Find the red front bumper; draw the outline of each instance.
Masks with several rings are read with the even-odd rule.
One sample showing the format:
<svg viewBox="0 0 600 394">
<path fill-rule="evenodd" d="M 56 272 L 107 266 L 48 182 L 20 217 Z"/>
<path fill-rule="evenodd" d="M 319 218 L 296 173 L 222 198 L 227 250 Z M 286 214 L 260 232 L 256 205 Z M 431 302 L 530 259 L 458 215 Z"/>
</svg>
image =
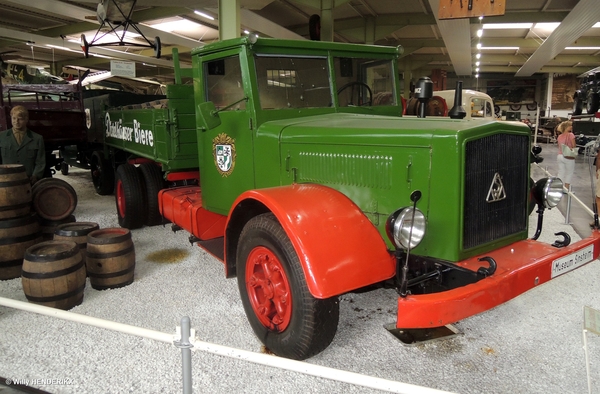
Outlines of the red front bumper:
<svg viewBox="0 0 600 394">
<path fill-rule="evenodd" d="M 555 277 L 584 265 L 597 258 L 600 253 L 600 231 L 593 231 L 591 236 L 564 248 L 555 248 L 548 244 L 530 240 L 521 241 L 487 254 L 463 261 L 456 265 L 475 271 L 481 266 L 487 267 L 486 261 L 477 261 L 478 257 L 490 256 L 497 262 L 496 273 L 473 284 L 438 293 L 422 295 L 410 295 L 404 298 L 398 297 L 397 321 L 396 328 L 427 328 L 444 326 L 495 307 Z"/>
</svg>

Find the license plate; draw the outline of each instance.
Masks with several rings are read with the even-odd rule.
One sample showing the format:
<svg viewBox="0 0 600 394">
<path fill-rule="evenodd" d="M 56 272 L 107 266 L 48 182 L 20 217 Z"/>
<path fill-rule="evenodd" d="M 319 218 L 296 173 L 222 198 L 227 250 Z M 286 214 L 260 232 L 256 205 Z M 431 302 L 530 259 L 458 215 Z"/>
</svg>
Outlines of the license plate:
<svg viewBox="0 0 600 394">
<path fill-rule="evenodd" d="M 586 247 L 568 255 L 562 257 L 553 261 L 551 269 L 551 278 L 554 278 L 558 276 L 573 270 L 593 260 L 594 250 L 594 245 L 590 245 Z"/>
</svg>

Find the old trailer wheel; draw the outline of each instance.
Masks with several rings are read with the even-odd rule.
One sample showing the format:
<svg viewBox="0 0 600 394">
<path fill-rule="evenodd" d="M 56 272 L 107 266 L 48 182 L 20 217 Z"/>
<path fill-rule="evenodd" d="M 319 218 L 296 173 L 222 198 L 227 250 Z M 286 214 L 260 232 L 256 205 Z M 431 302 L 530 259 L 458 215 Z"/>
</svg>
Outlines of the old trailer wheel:
<svg viewBox="0 0 600 394">
<path fill-rule="evenodd" d="M 588 114 L 593 114 L 597 112 L 600 107 L 600 94 L 595 92 L 596 91 L 590 91 L 588 94 L 587 100 L 587 104 L 586 109 Z"/>
<path fill-rule="evenodd" d="M 114 187 L 114 171 L 109 160 L 105 159 L 100 152 L 93 152 L 90 163 L 92 179 L 96 192 L 100 195 L 109 195 L 113 193 Z"/>
<path fill-rule="evenodd" d="M 158 194 L 164 187 L 164 181 L 160 167 L 153 163 L 143 163 L 139 166 L 145 186 L 147 209 L 145 224 L 149 226 L 157 225 L 162 222 L 162 217 L 159 210 Z"/>
<path fill-rule="evenodd" d="M 63 176 L 64 175 L 68 175 L 69 171 L 69 166 L 66 162 L 62 161 L 60 165 L 60 170 Z"/>
<path fill-rule="evenodd" d="M 316 299 L 310 294 L 298 256 L 285 232 L 272 213 L 266 213 L 253 218 L 245 226 L 240 236 L 237 253 L 237 275 L 240 294 L 247 317 L 255 333 L 268 349 L 280 356 L 300 360 L 310 357 L 324 350 L 331 342 L 335 335 L 339 318 L 339 302 L 337 296 L 326 299 Z"/>
<path fill-rule="evenodd" d="M 143 186 L 139 170 L 133 164 L 124 164 L 118 167 L 116 175 L 116 185 L 115 196 L 119 225 L 128 229 L 134 229 L 142 226 L 144 222 L 145 212 L 147 212 L 146 204 Z"/>
</svg>

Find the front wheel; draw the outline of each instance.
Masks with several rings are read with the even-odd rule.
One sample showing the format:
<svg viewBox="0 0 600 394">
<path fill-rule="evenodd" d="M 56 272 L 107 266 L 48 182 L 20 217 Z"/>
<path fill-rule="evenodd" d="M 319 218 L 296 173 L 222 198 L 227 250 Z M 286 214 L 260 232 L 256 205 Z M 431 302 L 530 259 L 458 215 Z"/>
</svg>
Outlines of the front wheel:
<svg viewBox="0 0 600 394">
<path fill-rule="evenodd" d="M 590 91 L 588 94 L 587 103 L 586 109 L 588 114 L 595 114 L 598 110 L 600 107 L 600 94 L 594 91 Z"/>
<path fill-rule="evenodd" d="M 337 297 L 325 299 L 316 299 L 310 294 L 298 256 L 285 232 L 273 214 L 267 213 L 253 218 L 246 224 L 240 236 L 237 253 L 237 275 L 240 294 L 247 317 L 255 333 L 267 348 L 279 356 L 300 360 L 306 359 L 324 350 L 332 341 L 336 333 L 339 317 L 339 301 Z"/>
<path fill-rule="evenodd" d="M 581 97 L 577 94 L 574 96 L 573 109 L 572 107 L 573 113 L 573 115 L 580 115 L 582 114 L 583 106 L 583 101 Z"/>
</svg>

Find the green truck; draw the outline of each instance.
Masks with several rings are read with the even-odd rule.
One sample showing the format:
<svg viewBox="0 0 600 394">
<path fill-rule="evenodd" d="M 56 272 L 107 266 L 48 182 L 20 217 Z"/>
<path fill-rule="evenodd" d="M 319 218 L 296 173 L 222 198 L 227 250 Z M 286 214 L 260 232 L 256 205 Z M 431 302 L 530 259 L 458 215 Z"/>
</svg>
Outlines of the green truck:
<svg viewBox="0 0 600 394">
<path fill-rule="evenodd" d="M 176 83 L 168 88 L 167 98 L 147 108 L 117 108 L 106 111 L 104 151 L 94 152 L 92 174 L 97 191 L 102 194 L 111 193 L 114 184 L 119 225 L 129 228 L 171 222 L 174 230 L 184 229 L 190 233 L 190 241 L 204 247 L 224 263 L 226 277 L 237 277 L 242 302 L 255 335 L 276 355 L 305 360 L 327 348 L 337 331 L 340 294 L 385 287 L 398 290 L 396 328 L 421 329 L 440 327 L 490 309 L 534 287 L 599 257 L 600 232 L 571 245 L 568 233 L 551 245 L 536 241 L 542 229 L 543 211 L 558 204 L 564 187 L 558 178 L 530 181 L 530 131 L 523 123 L 463 118 L 458 110 L 453 117 L 403 117 L 397 63 L 402 48 L 313 41 L 276 40 L 252 36 L 213 43 L 193 50 L 192 85 L 181 84 L 182 71 L 176 66 Z M 537 206 L 538 226 L 534 239 L 528 239 L 528 221 L 532 205 Z"/>
</svg>

